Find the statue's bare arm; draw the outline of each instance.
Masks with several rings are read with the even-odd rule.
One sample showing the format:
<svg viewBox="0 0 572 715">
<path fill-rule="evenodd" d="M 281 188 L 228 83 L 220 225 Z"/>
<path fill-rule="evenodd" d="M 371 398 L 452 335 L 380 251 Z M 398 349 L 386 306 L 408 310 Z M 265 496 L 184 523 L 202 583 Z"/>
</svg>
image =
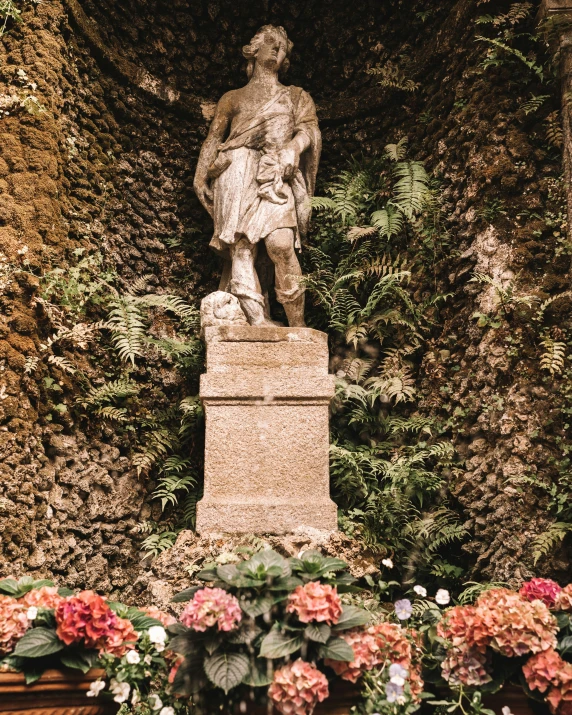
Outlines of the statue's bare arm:
<svg viewBox="0 0 572 715">
<path fill-rule="evenodd" d="M 234 103 L 232 97 L 233 92 L 228 92 L 219 101 L 206 139 L 201 149 L 193 184 L 195 192 L 201 203 L 211 216 L 213 215 L 213 194 L 209 185 L 208 174 L 208 169 L 217 156 L 218 147 L 224 140 L 228 132 L 234 109 Z"/>
</svg>

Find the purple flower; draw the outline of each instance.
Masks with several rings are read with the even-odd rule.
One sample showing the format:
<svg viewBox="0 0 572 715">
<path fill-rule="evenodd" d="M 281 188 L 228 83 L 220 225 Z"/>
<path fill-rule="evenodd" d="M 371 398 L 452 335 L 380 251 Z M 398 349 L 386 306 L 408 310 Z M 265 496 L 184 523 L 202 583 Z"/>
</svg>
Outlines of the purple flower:
<svg viewBox="0 0 572 715">
<path fill-rule="evenodd" d="M 394 607 L 396 615 L 399 620 L 406 620 L 410 618 L 412 614 L 412 606 L 411 602 L 407 599 L 402 599 L 395 602 Z"/>
<path fill-rule="evenodd" d="M 391 703 L 395 702 L 399 697 L 403 696 L 403 687 L 391 682 L 386 684 L 385 692 L 387 701 Z"/>
<path fill-rule="evenodd" d="M 400 664 L 395 663 L 390 665 L 389 670 L 390 682 L 399 686 L 403 687 L 408 676 L 408 670 L 401 666 Z"/>
</svg>

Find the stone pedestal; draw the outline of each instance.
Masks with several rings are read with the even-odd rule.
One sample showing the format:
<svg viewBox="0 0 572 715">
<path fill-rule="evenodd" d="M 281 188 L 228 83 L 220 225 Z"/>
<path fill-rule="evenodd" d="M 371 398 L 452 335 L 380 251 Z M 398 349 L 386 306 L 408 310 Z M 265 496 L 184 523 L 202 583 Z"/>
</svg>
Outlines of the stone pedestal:
<svg viewBox="0 0 572 715">
<path fill-rule="evenodd" d="M 313 329 L 228 326 L 206 328 L 207 372 L 201 376 L 200 394 L 206 413 L 205 480 L 204 498 L 197 504 L 197 529 L 199 533 L 287 533 L 303 526 L 331 532 L 337 528 L 337 510 L 329 495 L 329 460 L 328 404 L 334 393 L 334 377 L 328 374 L 327 335 Z"/>
</svg>

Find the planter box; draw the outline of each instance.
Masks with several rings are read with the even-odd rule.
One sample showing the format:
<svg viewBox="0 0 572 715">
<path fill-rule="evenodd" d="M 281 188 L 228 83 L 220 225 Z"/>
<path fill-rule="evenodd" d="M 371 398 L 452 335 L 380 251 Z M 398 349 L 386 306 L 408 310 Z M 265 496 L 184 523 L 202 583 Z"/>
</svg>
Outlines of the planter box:
<svg viewBox="0 0 572 715">
<path fill-rule="evenodd" d="M 527 697 L 523 690 L 517 686 L 511 685 L 505 685 L 499 692 L 493 695 L 488 695 L 483 697 L 483 702 L 484 706 L 494 711 L 496 715 L 502 715 L 502 708 L 508 706 L 514 715 L 549 715 L 549 709 L 546 703 L 535 701 Z"/>
<path fill-rule="evenodd" d="M 86 694 L 92 682 L 105 675 L 103 670 L 93 670 L 84 675 L 75 671 L 64 672 L 53 670 L 46 671 L 38 681 L 31 685 L 26 685 L 23 674 L 11 672 L 0 672 L 0 715 L 115 715 L 119 707 L 115 702 L 102 700 L 100 696 L 96 698 L 89 698 Z"/>
</svg>

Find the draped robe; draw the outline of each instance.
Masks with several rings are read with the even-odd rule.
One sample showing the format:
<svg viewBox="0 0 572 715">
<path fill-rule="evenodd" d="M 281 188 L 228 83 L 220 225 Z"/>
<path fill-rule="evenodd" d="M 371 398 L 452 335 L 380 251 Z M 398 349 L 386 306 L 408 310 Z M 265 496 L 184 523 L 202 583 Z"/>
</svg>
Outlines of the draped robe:
<svg viewBox="0 0 572 715">
<path fill-rule="evenodd" d="M 251 114 L 240 116 L 232 122 L 229 137 L 218 148 L 217 156 L 209 168 L 208 176 L 212 181 L 214 200 L 214 234 L 210 244 L 217 252 L 227 255 L 229 247 L 244 236 L 254 245 L 279 228 L 292 228 L 296 247 L 301 248 L 300 237 L 306 233 L 310 216 L 310 198 L 313 194 L 321 147 L 321 139 L 314 103 L 308 94 L 300 88 L 291 86 L 280 88 L 271 99 Z M 305 132 L 311 145 L 301 156 L 299 168 L 290 181 L 285 181 L 277 153 L 286 146 L 298 132 Z"/>
</svg>

